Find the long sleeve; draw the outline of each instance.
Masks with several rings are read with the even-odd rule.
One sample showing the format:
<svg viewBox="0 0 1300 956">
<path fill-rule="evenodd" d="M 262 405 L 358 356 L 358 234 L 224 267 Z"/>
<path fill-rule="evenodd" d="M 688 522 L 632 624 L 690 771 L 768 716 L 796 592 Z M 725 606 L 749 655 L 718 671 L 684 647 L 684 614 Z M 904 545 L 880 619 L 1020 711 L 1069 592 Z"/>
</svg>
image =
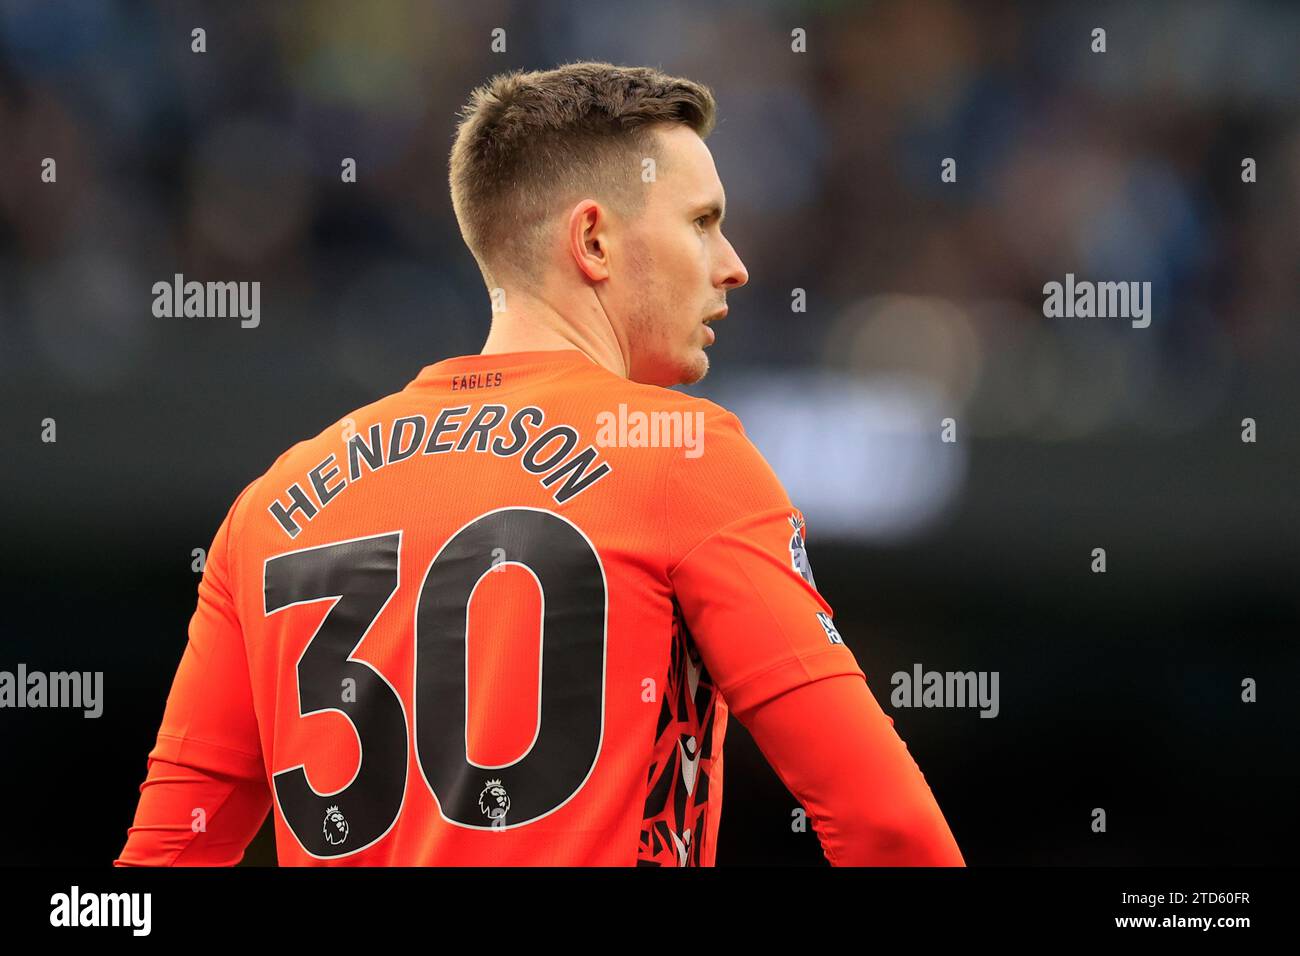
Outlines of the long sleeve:
<svg viewBox="0 0 1300 956">
<path fill-rule="evenodd" d="M 126 844 L 114 865 L 234 865 L 270 810 L 270 790 L 263 761 L 243 637 L 230 585 L 228 558 L 233 520 L 242 492 L 215 535 L 198 589 L 198 604 L 189 624 L 189 638 L 170 691 L 156 744 L 148 757 L 147 775 Z"/>
<path fill-rule="evenodd" d="M 239 862 L 270 810 L 270 794 L 264 781 L 219 777 L 204 770 L 151 757 L 146 779 L 141 785 L 141 798 L 125 847 L 113 866 L 232 866 Z"/>
<path fill-rule="evenodd" d="M 807 549 L 805 520 L 732 414 L 714 418 L 703 455 L 676 463 L 669 477 L 670 553 L 677 559 L 669 574 L 676 596 L 705 666 L 734 714 L 747 727 L 778 775 L 809 813 L 829 860 L 836 865 L 964 865 L 962 857 L 923 775 L 869 689 L 866 678 L 834 622 L 832 609 L 816 588 Z"/>
<path fill-rule="evenodd" d="M 852 674 L 807 683 L 748 711 L 736 714 L 783 783 L 803 806 L 829 860 L 834 866 L 965 866 L 964 858 L 925 778 L 863 679 Z"/>
</svg>

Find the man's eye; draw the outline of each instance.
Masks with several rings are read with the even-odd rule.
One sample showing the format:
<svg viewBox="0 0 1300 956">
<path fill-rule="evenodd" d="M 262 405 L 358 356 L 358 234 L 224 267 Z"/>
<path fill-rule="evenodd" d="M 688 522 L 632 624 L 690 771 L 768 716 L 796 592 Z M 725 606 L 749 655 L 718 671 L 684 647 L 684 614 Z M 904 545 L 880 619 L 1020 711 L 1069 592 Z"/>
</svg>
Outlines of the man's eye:
<svg viewBox="0 0 1300 956">
<path fill-rule="evenodd" d="M 700 225 L 702 229 L 709 219 L 709 215 L 704 215 L 696 218 L 695 223 Z"/>
</svg>

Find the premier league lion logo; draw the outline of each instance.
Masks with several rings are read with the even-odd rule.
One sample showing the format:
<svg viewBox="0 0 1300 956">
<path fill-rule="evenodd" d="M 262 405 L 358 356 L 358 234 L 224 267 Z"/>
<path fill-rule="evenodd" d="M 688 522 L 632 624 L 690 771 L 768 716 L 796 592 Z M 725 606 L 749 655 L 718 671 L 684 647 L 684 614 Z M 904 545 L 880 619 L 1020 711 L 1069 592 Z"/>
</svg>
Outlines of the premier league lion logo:
<svg viewBox="0 0 1300 956">
<path fill-rule="evenodd" d="M 789 517 L 793 532 L 789 544 L 793 569 L 802 576 L 811 587 L 816 587 L 805 546 L 804 531 L 805 526 L 804 519 L 796 514 Z"/>
<path fill-rule="evenodd" d="M 325 839 L 332 846 L 342 845 L 346 840 L 349 832 L 349 825 L 337 806 L 328 806 L 323 827 Z"/>
<path fill-rule="evenodd" d="M 511 803 L 509 796 L 500 779 L 489 779 L 480 794 L 479 799 L 480 809 L 489 820 L 503 824 Z"/>
</svg>

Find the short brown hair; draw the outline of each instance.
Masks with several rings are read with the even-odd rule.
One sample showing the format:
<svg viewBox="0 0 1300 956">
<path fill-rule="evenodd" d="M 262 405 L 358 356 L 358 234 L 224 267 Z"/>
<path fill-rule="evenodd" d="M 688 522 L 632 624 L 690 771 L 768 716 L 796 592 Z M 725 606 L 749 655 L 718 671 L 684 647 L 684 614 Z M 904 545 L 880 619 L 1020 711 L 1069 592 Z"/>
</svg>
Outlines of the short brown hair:
<svg viewBox="0 0 1300 956">
<path fill-rule="evenodd" d="M 645 203 L 640 166 L 644 157 L 661 159 L 652 126 L 665 123 L 686 124 L 704 139 L 713 129 L 716 105 L 711 91 L 703 85 L 650 68 L 617 66 L 602 62 L 574 62 L 549 71 L 501 73 L 473 91 L 462 113 L 450 159 L 450 182 L 453 207 L 464 238 L 490 288 L 499 283 L 496 276 L 507 275 L 536 283 L 541 278 L 542 225 L 566 201 L 589 195 L 607 202 L 621 215 L 635 215 Z"/>
</svg>

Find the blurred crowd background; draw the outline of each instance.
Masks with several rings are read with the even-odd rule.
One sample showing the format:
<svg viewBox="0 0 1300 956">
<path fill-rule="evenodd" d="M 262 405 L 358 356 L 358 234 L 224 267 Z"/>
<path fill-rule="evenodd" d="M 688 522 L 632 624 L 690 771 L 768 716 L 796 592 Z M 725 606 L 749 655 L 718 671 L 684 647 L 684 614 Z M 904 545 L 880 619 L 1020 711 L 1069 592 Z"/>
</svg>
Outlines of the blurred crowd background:
<svg viewBox="0 0 1300 956">
<path fill-rule="evenodd" d="M 1290 3 L 623 2 L 127 3 L 0 0 L 0 389 L 6 409 L 0 482 L 0 668 L 105 670 L 105 717 L 0 712 L 0 747 L 11 782 L 0 805 L 11 825 L 0 862 L 106 862 L 119 851 L 195 599 L 191 549 L 205 546 L 236 493 L 287 447 L 412 379 L 423 365 L 482 347 L 491 305 L 453 218 L 445 173 L 457 113 L 473 87 L 497 72 L 589 59 L 658 67 L 710 85 L 720 106 L 711 146 L 728 198 L 727 233 L 751 273 L 710 351 L 714 371 L 690 390 L 735 409 L 805 514 L 815 578 L 883 705 L 896 670 L 999 670 L 1001 715 L 889 708 L 972 863 L 1279 863 L 1295 852 L 1300 434 L 1300 122 L 1300 6 Z M 789 832 L 791 799 L 735 723 L 718 863 L 817 863 L 816 837 Z M 262 282 L 261 326 L 244 330 L 237 319 L 155 318 L 151 287 L 173 277 Z M 1043 284 L 1078 279 L 1151 282 L 1152 322 L 1043 317 Z M 1108 808 L 1108 833 L 1090 831 L 1092 808 Z M 1259 703 L 1241 703 L 1241 680 L 1258 680 Z M 1107 548 L 1107 574 L 1090 573 L 1094 547 Z M 43 158 L 57 159 L 57 184 L 40 182 Z M 357 160 L 357 183 L 340 182 L 343 158 Z M 958 441 L 938 442 L 941 419 L 952 417 Z M 207 53 L 191 52 L 193 28 L 207 30 Z M 57 443 L 40 441 L 43 419 L 57 421 Z M 956 159 L 957 182 L 940 181 L 943 159 Z M 1240 440 L 1245 417 L 1257 421 L 1257 442 Z M 248 862 L 274 862 L 263 837 Z M 806 30 L 807 52 L 790 51 L 794 29 Z M 491 52 L 493 29 L 505 29 L 506 52 Z M 1106 29 L 1106 53 L 1092 52 L 1095 27 Z M 57 835 L 24 822 L 63 819 Z"/>
</svg>

